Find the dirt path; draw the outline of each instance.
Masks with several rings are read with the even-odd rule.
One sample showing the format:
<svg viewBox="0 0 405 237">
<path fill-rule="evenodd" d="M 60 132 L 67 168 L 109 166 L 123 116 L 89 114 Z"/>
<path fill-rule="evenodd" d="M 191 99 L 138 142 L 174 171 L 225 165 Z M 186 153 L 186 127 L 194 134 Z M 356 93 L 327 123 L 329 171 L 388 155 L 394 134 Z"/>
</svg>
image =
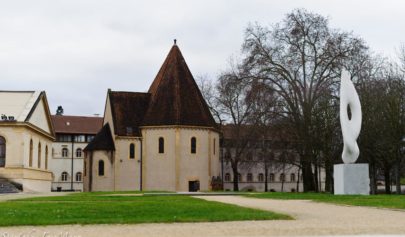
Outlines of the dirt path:
<svg viewBox="0 0 405 237">
<path fill-rule="evenodd" d="M 283 221 L 245 221 L 231 222 L 197 223 L 153 224 L 123 225 L 92 225 L 82 226 L 76 225 L 33 227 L 28 226 L 0 228 L 0 236 L 70 236 L 95 236 L 99 237 L 110 236 L 177 236 L 197 237 L 202 236 L 230 236 L 234 237 L 243 236 L 298 236 L 321 235 L 348 235 L 405 234 L 405 212 L 361 207 L 350 207 L 316 203 L 310 201 L 292 200 L 287 201 L 281 200 L 257 199 L 234 196 L 207 196 L 202 199 L 216 201 L 290 214 L 297 220 Z"/>
</svg>

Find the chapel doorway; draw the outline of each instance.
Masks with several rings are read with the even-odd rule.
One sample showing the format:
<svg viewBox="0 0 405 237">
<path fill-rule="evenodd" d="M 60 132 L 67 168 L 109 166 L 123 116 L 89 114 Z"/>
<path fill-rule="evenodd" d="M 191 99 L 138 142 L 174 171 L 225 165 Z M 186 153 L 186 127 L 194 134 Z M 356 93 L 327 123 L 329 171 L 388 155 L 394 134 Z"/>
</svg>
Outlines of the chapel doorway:
<svg viewBox="0 0 405 237">
<path fill-rule="evenodd" d="M 189 181 L 189 192 L 196 192 L 200 190 L 200 182 L 198 181 Z"/>
</svg>

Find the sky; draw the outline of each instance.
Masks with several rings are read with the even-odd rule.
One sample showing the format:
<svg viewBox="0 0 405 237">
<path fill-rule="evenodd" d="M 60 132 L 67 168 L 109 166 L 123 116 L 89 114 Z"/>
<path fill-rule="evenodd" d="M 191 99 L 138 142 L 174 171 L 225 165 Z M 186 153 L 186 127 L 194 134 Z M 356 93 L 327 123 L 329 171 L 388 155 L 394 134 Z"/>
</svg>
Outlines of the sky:
<svg viewBox="0 0 405 237">
<path fill-rule="evenodd" d="M 146 92 L 156 75 L 175 39 L 183 54 L 189 67 L 195 78 L 202 76 L 214 80 L 221 71 L 226 69 L 230 57 L 239 53 L 247 24 L 256 22 L 264 26 L 270 26 L 283 20 L 286 14 L 297 8 L 304 8 L 329 18 L 331 27 L 350 32 L 359 37 L 363 38 L 374 52 L 389 57 L 394 57 L 401 43 L 405 43 L 405 0 L 247 0 L 243 1 L 233 0 L 183 0 L 150 1 L 136 0 L 35 0 L 0 1 L 0 90 L 37 90 L 46 91 L 51 113 L 54 114 L 58 105 L 62 105 L 66 115 L 76 115 L 91 116 L 95 114 L 103 115 L 107 90 Z"/>
</svg>

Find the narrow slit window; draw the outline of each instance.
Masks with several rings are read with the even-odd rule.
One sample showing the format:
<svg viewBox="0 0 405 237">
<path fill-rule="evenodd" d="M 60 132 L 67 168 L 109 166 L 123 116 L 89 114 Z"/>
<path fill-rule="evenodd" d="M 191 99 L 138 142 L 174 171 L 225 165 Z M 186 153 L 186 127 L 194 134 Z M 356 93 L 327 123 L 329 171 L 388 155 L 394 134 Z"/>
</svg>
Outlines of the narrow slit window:
<svg viewBox="0 0 405 237">
<path fill-rule="evenodd" d="M 131 142 L 129 149 L 129 157 L 130 159 L 134 159 L 135 157 L 135 145 L 132 143 Z"/>
<path fill-rule="evenodd" d="M 164 138 L 163 137 L 159 137 L 159 143 L 158 141 L 159 145 L 158 147 L 159 153 L 163 154 L 164 152 Z"/>
<path fill-rule="evenodd" d="M 196 145 L 197 147 L 196 142 L 197 142 L 195 137 L 192 137 L 191 140 L 191 153 L 194 154 L 196 153 Z"/>
</svg>

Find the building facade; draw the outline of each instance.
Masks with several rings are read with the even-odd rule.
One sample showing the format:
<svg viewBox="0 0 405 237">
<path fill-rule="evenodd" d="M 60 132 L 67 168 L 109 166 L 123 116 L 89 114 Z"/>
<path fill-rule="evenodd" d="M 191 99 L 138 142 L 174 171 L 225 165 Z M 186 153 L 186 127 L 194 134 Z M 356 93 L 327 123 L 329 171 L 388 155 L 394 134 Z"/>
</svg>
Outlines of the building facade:
<svg viewBox="0 0 405 237">
<path fill-rule="evenodd" d="M 266 191 L 267 184 L 267 191 L 274 192 L 303 192 L 303 186 L 302 173 L 299 167 L 299 157 L 295 149 L 294 140 L 282 129 L 278 129 L 274 127 L 268 131 L 262 131 L 258 132 L 248 126 L 239 127 L 232 125 L 223 125 L 221 129 L 222 131 L 221 148 L 223 180 L 223 188 L 227 191 L 234 191 L 234 179 L 238 179 L 238 188 L 242 191 L 257 191 L 261 192 Z M 314 167 L 313 171 L 320 181 L 318 184 L 320 191 L 324 190 L 325 182 L 325 171 L 321 168 L 316 169 Z M 238 160 L 237 173 L 233 170 L 232 163 L 233 160 Z M 241 155 L 237 159 L 235 156 L 237 153 Z"/>
<path fill-rule="evenodd" d="M 49 192 L 51 189 L 52 173 L 49 169 L 49 162 L 51 154 L 52 143 L 54 139 L 54 134 L 47 100 L 45 92 L 37 91 L 0 91 L 0 111 L 1 115 L 0 120 L 0 180 L 3 184 L 10 183 L 22 191 L 30 191 Z"/>
<path fill-rule="evenodd" d="M 84 169 L 84 191 L 146 190 L 173 191 L 192 191 L 203 190 L 207 191 L 212 189 L 211 183 L 214 177 L 220 176 L 219 148 L 219 134 L 214 120 L 176 43 L 172 48 L 147 93 L 108 91 L 107 96 L 104 115 L 103 127 L 92 142 L 85 148 L 86 154 Z"/>
<path fill-rule="evenodd" d="M 97 117 L 73 116 L 69 116 L 60 114 L 51 116 L 56 137 L 56 141 L 52 145 L 52 158 L 49 164 L 49 169 L 53 172 L 52 191 L 83 191 L 83 177 L 84 149 L 94 138 L 97 132 L 101 129 L 103 118 Z"/>
</svg>

